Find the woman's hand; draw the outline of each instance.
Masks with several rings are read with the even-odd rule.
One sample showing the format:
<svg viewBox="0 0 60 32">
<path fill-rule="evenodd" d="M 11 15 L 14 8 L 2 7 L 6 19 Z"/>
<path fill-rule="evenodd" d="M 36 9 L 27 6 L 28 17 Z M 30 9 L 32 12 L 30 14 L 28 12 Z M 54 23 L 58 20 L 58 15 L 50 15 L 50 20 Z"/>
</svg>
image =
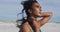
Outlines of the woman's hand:
<svg viewBox="0 0 60 32">
<path fill-rule="evenodd" d="M 38 23 L 36 22 L 38 21 L 33 21 L 32 27 L 33 25 L 32 29 L 33 27 L 34 32 L 40 32 L 40 27 Z"/>
<path fill-rule="evenodd" d="M 39 29 L 40 31 L 40 27 L 37 21 L 33 18 L 32 17 L 29 21 L 29 23 L 31 27 L 34 31 L 35 32 L 40 32 Z"/>
</svg>

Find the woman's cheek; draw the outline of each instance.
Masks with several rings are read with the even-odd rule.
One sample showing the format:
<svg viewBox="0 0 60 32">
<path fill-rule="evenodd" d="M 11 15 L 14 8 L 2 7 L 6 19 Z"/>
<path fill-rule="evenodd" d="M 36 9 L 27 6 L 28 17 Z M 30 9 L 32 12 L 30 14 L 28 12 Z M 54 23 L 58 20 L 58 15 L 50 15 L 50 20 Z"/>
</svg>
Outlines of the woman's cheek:
<svg viewBox="0 0 60 32">
<path fill-rule="evenodd" d="M 34 8 L 33 14 L 38 16 L 39 14 L 40 16 L 40 10 L 38 8 Z"/>
<path fill-rule="evenodd" d="M 39 13 L 35 11 L 34 14 L 34 15 L 38 16 L 39 14 Z"/>
</svg>

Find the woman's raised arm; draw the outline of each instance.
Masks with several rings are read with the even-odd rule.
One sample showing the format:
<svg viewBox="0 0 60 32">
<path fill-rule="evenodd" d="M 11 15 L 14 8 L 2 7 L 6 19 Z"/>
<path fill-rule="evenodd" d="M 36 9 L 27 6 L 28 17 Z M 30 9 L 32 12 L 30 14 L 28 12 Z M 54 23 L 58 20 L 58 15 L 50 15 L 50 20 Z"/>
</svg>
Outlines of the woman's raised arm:
<svg viewBox="0 0 60 32">
<path fill-rule="evenodd" d="M 44 17 L 42 19 L 38 21 L 39 25 L 41 26 L 48 22 L 48 21 L 51 17 L 52 16 L 52 12 L 43 12 L 45 13 L 41 13 L 40 17 Z"/>
</svg>

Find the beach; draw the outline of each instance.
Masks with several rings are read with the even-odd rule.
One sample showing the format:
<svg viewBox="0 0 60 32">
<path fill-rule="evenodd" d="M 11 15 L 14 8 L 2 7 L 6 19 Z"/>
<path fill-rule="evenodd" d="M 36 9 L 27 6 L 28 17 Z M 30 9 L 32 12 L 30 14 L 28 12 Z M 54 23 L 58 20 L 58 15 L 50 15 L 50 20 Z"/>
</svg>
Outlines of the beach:
<svg viewBox="0 0 60 32">
<path fill-rule="evenodd" d="M 10 23 L 0 22 L 0 32 L 18 32 L 20 30 L 18 29 L 20 28 L 16 27 L 16 23 Z M 42 31 L 43 32 L 60 32 L 60 23 L 47 23 L 40 28 Z"/>
</svg>

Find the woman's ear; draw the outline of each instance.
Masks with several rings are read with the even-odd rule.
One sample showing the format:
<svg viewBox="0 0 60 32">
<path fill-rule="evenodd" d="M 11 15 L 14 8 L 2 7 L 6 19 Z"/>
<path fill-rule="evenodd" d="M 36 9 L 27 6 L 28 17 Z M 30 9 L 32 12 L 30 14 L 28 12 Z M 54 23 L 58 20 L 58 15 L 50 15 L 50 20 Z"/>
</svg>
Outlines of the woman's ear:
<svg viewBox="0 0 60 32">
<path fill-rule="evenodd" d="M 28 11 L 31 15 L 32 12 L 33 11 L 29 9 Z"/>
</svg>

